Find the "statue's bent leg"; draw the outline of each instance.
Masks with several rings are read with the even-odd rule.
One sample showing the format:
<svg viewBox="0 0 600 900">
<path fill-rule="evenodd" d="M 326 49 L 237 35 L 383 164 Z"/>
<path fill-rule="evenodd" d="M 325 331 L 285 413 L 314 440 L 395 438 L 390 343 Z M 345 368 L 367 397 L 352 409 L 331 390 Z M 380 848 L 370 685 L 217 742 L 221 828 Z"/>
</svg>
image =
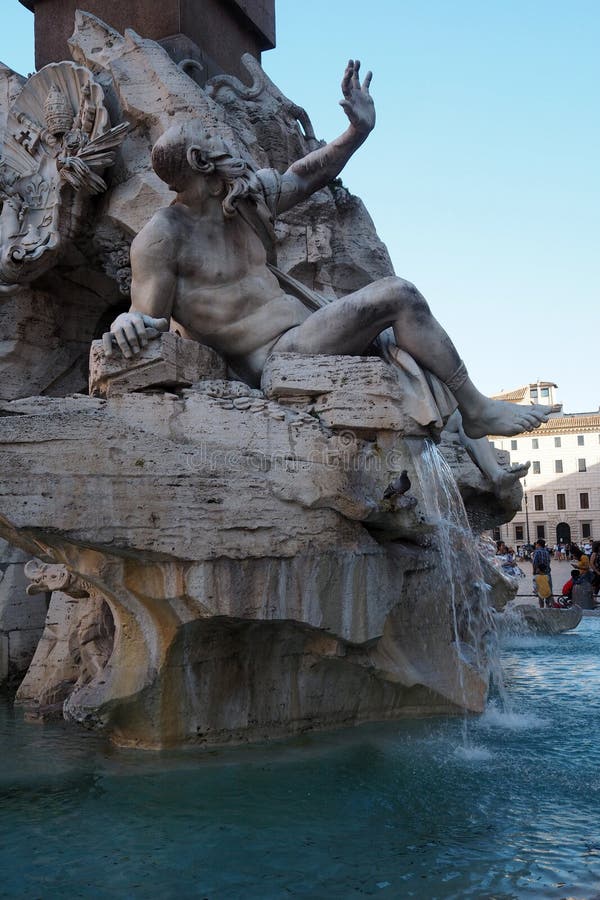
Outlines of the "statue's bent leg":
<svg viewBox="0 0 600 900">
<path fill-rule="evenodd" d="M 449 338 L 433 317 L 424 298 L 410 282 L 398 277 L 387 277 L 333 302 L 309 316 L 307 320 L 283 335 L 274 348 L 279 352 L 296 352 L 302 354 L 341 354 L 356 355 L 364 352 L 381 331 L 393 325 L 397 344 L 434 372 L 433 366 L 423 358 L 431 353 L 429 345 L 432 331 L 437 329 L 445 351 L 450 357 L 447 367 L 449 376 L 460 365 L 460 359 Z"/>
<path fill-rule="evenodd" d="M 425 299 L 413 284 L 401 278 L 388 277 L 335 301 L 311 315 L 305 322 L 285 333 L 272 349 L 281 352 L 295 352 L 301 354 L 361 354 L 383 329 L 392 326 L 398 346 L 409 353 L 419 364 L 431 371 L 452 390 L 457 400 L 462 416 L 465 433 L 473 439 L 489 434 L 510 435 L 533 429 L 548 418 L 549 408 L 538 405 L 528 407 L 489 399 L 479 392 L 471 381 L 457 351 L 448 335 L 433 316 Z"/>
</svg>

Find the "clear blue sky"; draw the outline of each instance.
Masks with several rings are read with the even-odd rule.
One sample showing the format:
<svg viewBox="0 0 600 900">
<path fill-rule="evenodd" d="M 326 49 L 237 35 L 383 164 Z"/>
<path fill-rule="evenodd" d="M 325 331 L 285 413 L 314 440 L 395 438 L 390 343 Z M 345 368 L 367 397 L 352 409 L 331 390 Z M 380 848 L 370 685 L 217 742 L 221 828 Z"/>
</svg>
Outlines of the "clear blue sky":
<svg viewBox="0 0 600 900">
<path fill-rule="evenodd" d="M 600 87 L 600 1 L 588 0 L 375 0 L 371 4 L 354 0 L 277 0 L 277 50 L 263 54 L 263 66 L 288 97 L 307 108 L 319 137 L 332 138 L 346 126 L 338 103 L 340 78 L 347 58 L 358 56 L 374 73 L 372 88 L 378 115 L 377 128 L 343 173 L 344 182 L 364 200 L 393 259 L 397 273 L 415 282 L 455 341 L 478 386 L 487 393 L 513 388 L 537 378 L 556 381 L 567 412 L 598 409 L 600 389 L 597 367 L 600 343 L 600 113 L 597 106 Z M 32 16 L 15 0 L 2 0 L 6 8 L 0 40 L 0 60 L 25 74 L 32 69 Z"/>
</svg>

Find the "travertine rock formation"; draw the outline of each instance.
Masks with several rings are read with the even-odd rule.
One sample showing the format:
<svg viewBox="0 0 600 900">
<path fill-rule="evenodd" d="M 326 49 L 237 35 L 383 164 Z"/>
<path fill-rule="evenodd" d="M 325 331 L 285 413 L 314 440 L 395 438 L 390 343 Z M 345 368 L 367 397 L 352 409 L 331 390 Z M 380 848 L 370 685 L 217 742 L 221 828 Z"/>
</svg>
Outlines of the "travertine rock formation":
<svg viewBox="0 0 600 900">
<path fill-rule="evenodd" d="M 29 582 L 23 570 L 24 564 L 31 556 L 0 539 L 0 683 L 18 684 L 26 672 L 43 630 L 49 596 L 49 591 L 35 598 L 28 596 L 27 591 Z"/>
<path fill-rule="evenodd" d="M 576 628 L 581 621 L 583 614 L 582 609 L 576 605 L 570 608 L 562 609 L 541 609 L 537 606 L 530 604 L 523 604 L 514 607 L 511 611 L 511 624 L 514 631 L 519 627 L 514 625 L 516 619 L 520 619 L 523 624 L 523 632 L 532 632 L 553 635 L 562 633 Z"/>
<path fill-rule="evenodd" d="M 65 714 L 82 722 L 105 726 L 116 741 L 154 747 L 189 740 L 218 741 L 262 738 L 317 727 L 400 715 L 482 708 L 487 688 L 485 633 L 490 626 L 485 608 L 468 610 L 458 594 L 453 608 L 440 564 L 439 522 L 427 499 L 437 486 L 423 479 L 423 435 L 402 439 L 385 418 L 385 405 L 363 433 L 327 425 L 318 410 L 335 391 L 322 384 L 317 398 L 308 375 L 297 406 L 279 403 L 241 383 L 209 378 L 174 393 L 153 391 L 103 398 L 36 398 L 5 404 L 0 459 L 5 476 L 0 488 L 1 534 L 55 565 L 30 569 L 37 590 L 55 588 L 45 633 L 17 699 L 44 713 L 64 701 Z M 361 358 L 339 358 L 331 362 L 345 386 L 347 404 L 361 407 L 363 393 L 353 371 Z M 411 473 L 410 497 L 383 500 L 384 489 L 401 467 Z M 382 377 L 372 379 L 371 398 L 390 391 Z M 458 577 L 476 580 L 466 567 Z M 280 374 L 286 360 L 274 360 Z"/>
</svg>

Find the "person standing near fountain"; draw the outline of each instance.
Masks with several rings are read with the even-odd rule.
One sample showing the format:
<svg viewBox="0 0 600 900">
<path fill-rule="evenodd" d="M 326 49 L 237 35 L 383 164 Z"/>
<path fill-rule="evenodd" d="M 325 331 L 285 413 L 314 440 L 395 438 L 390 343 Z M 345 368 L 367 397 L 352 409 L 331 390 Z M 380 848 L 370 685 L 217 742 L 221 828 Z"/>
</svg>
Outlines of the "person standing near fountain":
<svg viewBox="0 0 600 900">
<path fill-rule="evenodd" d="M 539 405 L 525 406 L 487 398 L 475 387 L 452 341 L 431 313 L 426 301 L 413 284 L 399 277 L 387 277 L 311 312 L 300 300 L 284 292 L 268 264 L 265 246 L 273 236 L 273 217 L 311 196 L 335 178 L 375 125 L 375 110 L 369 91 L 371 72 L 360 83 L 359 61 L 350 60 L 343 75 L 341 104 L 350 122 L 343 135 L 294 163 L 283 175 L 273 169 L 253 170 L 246 160 L 234 156 L 221 137 L 206 132 L 197 120 L 170 128 L 153 147 L 152 164 L 159 177 L 178 195 L 170 207 L 158 211 L 136 237 L 131 248 L 132 281 L 132 310 L 118 316 L 110 330 L 125 358 L 133 357 L 157 331 L 168 330 L 171 315 L 191 336 L 219 352 L 243 379 L 258 386 L 265 363 L 272 353 L 363 355 L 380 333 L 391 326 L 396 344 L 445 384 L 454 397 L 462 417 L 462 426 L 467 437 L 478 440 L 488 434 L 511 435 L 534 429 L 547 420 L 551 408 Z M 109 334 L 103 343 L 108 357 L 114 352 Z"/>
<path fill-rule="evenodd" d="M 535 548 L 532 559 L 532 565 L 534 585 L 534 590 L 537 594 L 537 585 L 536 576 L 542 574 L 547 576 L 549 583 L 551 594 L 552 591 L 551 556 L 546 547 L 546 543 L 544 539 L 538 539 L 535 544 Z M 544 604 L 540 603 L 541 607 Z"/>
</svg>

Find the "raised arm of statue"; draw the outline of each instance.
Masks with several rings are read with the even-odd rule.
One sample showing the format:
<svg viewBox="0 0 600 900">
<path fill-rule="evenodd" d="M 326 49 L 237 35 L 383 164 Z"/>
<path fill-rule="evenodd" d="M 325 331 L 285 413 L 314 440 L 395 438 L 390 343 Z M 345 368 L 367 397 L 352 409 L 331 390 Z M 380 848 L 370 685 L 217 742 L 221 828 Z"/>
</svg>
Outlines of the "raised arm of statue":
<svg viewBox="0 0 600 900">
<path fill-rule="evenodd" d="M 369 90 L 372 74 L 368 72 L 361 86 L 359 75 L 360 65 L 359 60 L 349 60 L 342 81 L 343 98 L 340 102 L 349 120 L 349 126 L 343 134 L 325 146 L 320 147 L 296 162 L 282 176 L 281 191 L 277 212 L 283 212 L 325 186 L 339 174 L 352 155 L 365 140 L 375 124 L 375 108 Z"/>
<path fill-rule="evenodd" d="M 131 311 L 119 315 L 112 324 L 109 332 L 103 336 L 105 355 L 112 356 L 115 341 L 125 358 L 131 358 L 148 344 L 148 340 L 169 329 L 169 324 L 176 288 L 175 256 L 172 246 L 172 230 L 159 211 L 132 242 L 131 253 L 132 283 L 131 290 Z"/>
</svg>

